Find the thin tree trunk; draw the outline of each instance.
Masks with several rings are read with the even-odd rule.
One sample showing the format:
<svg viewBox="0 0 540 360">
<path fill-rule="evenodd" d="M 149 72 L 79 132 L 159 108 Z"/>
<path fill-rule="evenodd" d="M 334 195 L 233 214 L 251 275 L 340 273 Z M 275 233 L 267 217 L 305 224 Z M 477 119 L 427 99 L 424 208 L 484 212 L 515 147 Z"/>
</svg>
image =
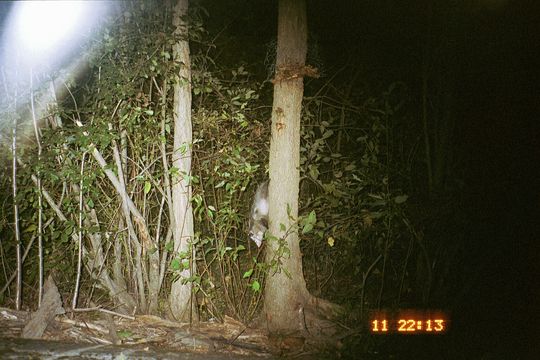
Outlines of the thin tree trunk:
<svg viewBox="0 0 540 360">
<path fill-rule="evenodd" d="M 21 246 L 21 241 L 19 225 L 18 207 L 17 198 L 17 133 L 18 119 L 16 114 L 13 114 L 12 143 L 12 188 L 14 212 L 14 231 L 16 246 L 16 262 L 17 268 L 16 293 L 15 304 L 16 310 L 20 310 L 22 301 L 22 267 Z M 9 93 L 7 81 L 4 70 L 2 73 L 6 96 Z M 17 109 L 17 99 L 18 95 L 17 91 L 17 87 L 15 87 L 14 102 L 14 109 Z M 18 74 L 16 72 L 15 77 L 16 78 Z"/>
<path fill-rule="evenodd" d="M 44 276 L 43 269 L 44 271 L 43 254 L 43 226 L 42 222 L 43 214 L 43 202 L 41 188 L 41 175 L 38 169 L 36 175 L 37 179 L 38 197 L 38 252 L 39 283 L 38 296 L 38 306 L 41 306 L 41 303 L 43 295 L 43 280 Z M 34 129 L 38 153 L 38 165 L 41 165 L 42 148 L 40 138 L 40 133 L 37 121 L 35 109 L 34 99 L 33 76 L 32 68 L 30 74 L 30 96 L 31 110 Z"/>
<path fill-rule="evenodd" d="M 15 116 L 14 118 L 12 134 L 12 154 L 13 158 L 12 167 L 12 187 L 13 195 L 14 217 L 14 227 L 16 246 L 17 279 L 16 284 L 16 302 L 15 300 L 16 310 L 20 310 L 22 301 L 22 268 L 21 245 L 21 241 L 19 225 L 17 194 L 17 117 Z"/>
<path fill-rule="evenodd" d="M 83 220 L 84 208 L 83 197 L 84 181 L 83 177 L 84 173 L 84 167 L 86 155 L 86 150 L 82 155 L 80 175 L 81 177 L 79 189 L 79 214 L 78 225 L 79 229 L 78 236 L 78 254 L 77 267 L 76 280 L 73 297 L 72 304 L 72 308 L 75 309 L 77 308 L 77 304 L 80 285 L 80 281 L 82 273 L 83 249 L 82 238 L 83 240 Z"/>
<path fill-rule="evenodd" d="M 303 77 L 307 47 L 307 28 L 305 0 L 279 0 L 278 38 L 276 64 L 276 73 L 274 81 L 274 99 L 273 103 L 270 154 L 269 215 L 269 230 L 272 235 L 283 240 L 290 251 L 288 255 L 280 250 L 280 241 L 272 240 L 268 241 L 266 260 L 270 263 L 280 257 L 281 265 L 277 271 L 270 270 L 265 289 L 265 310 L 268 329 L 272 331 L 302 329 L 303 319 L 298 319 L 309 296 L 302 271 L 302 256 L 300 251 L 298 233 L 295 224 L 298 214 L 300 139 L 300 126 L 303 91 Z"/>
<path fill-rule="evenodd" d="M 175 28 L 175 34 L 180 37 L 173 47 L 173 59 L 181 64 L 178 81 L 174 88 L 174 139 L 172 161 L 173 166 L 177 169 L 178 173 L 174 175 L 172 187 L 173 216 L 174 220 L 173 227 L 174 250 L 176 254 L 189 254 L 190 259 L 188 268 L 182 270 L 179 278 L 171 285 L 170 304 L 172 315 L 180 321 L 191 321 L 193 313 L 192 288 L 190 281 L 186 282 L 195 272 L 195 265 L 193 251 L 190 244 L 193 238 L 193 217 L 191 203 L 191 187 L 190 183 L 191 165 L 192 126 L 191 121 L 191 75 L 187 20 L 188 8 L 188 0 L 178 0 L 174 8 L 173 21 Z"/>
</svg>

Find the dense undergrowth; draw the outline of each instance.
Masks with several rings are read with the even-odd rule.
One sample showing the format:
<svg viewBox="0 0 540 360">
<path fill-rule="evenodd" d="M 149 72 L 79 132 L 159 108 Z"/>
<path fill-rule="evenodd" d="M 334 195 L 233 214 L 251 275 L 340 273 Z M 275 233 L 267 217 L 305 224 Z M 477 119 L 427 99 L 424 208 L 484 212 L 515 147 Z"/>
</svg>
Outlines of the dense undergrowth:
<svg viewBox="0 0 540 360">
<path fill-rule="evenodd" d="M 352 326 L 365 319 L 370 309 L 429 304 L 443 298 L 448 274 L 457 249 L 444 242 L 457 234 L 437 234 L 437 222 L 452 221 L 458 226 L 459 219 L 447 217 L 449 205 L 437 206 L 433 200 L 417 196 L 424 191 L 410 184 L 423 183 L 423 155 L 407 86 L 398 82 L 368 87 L 333 75 L 329 68 L 326 77 L 306 83 L 301 136 L 301 217 L 314 219 L 301 229 L 304 275 L 311 293 L 346 306 L 344 322 Z M 72 234 L 79 231 L 79 192 L 82 187 L 86 209 L 97 213 L 99 221 L 83 224 L 83 233 L 102 234 L 106 262 L 100 265 L 127 275 L 128 289 L 135 290 L 128 257 L 118 255 L 127 244 L 125 226 L 119 217 L 119 200 L 100 166 L 89 156 L 90 142 L 102 150 L 110 167 L 116 162 L 112 144 L 120 144 L 125 151 L 119 154 L 131 198 L 140 209 L 157 241 L 155 251 L 162 255 L 171 250 L 166 207 L 167 178 L 174 178 L 175 170 L 164 164 L 172 152 L 172 89 L 179 65 L 171 61 L 172 30 L 169 11 L 156 11 L 153 3 L 127 3 L 119 5 L 122 10 L 88 50 L 89 66 L 87 72 L 41 123 L 43 155 L 38 159 L 31 133 L 20 133 L 20 163 L 17 176 L 19 213 L 24 248 L 37 236 L 38 189 L 30 176 L 40 173 L 42 185 L 57 201 L 68 221 L 61 221 L 47 203 L 43 204 L 45 273 L 55 272 L 61 291 L 68 299 L 73 290 L 76 273 L 77 244 L 72 241 Z M 190 28 L 193 98 L 193 161 L 192 180 L 198 274 L 192 278 L 201 319 L 220 318 L 227 314 L 249 323 L 257 314 L 261 304 L 265 266 L 259 250 L 247 238 L 247 221 L 251 198 L 258 182 L 265 179 L 269 145 L 272 86 L 263 67 L 220 53 L 225 51 L 204 28 L 200 9 L 194 9 Z M 0 214 L 2 280 L 14 273 L 13 211 L 11 189 L 10 126 L 2 127 L 2 204 Z M 24 263 L 25 304 L 35 304 L 38 262 L 34 243 Z M 83 271 L 82 294 L 85 302 L 106 303 L 110 301 L 92 276 Z M 164 283 L 159 296 L 164 299 L 175 272 L 182 267 L 182 255 L 167 258 Z M 0 295 L 1 305 L 12 305 L 13 284 Z M 6 93 L 2 117 L 8 118 L 13 113 Z M 158 302 L 158 313 L 166 312 L 164 301 Z M 21 115 L 20 124 L 31 121 Z"/>
</svg>

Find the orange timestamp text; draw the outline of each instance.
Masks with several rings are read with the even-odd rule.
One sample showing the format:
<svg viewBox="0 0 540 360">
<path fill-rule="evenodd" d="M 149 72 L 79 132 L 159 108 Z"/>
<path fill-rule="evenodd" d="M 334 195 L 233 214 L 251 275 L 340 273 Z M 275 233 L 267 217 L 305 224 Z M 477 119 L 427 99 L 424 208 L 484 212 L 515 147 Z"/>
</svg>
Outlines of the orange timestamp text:
<svg viewBox="0 0 540 360">
<path fill-rule="evenodd" d="M 396 311 L 377 311 L 372 313 L 369 322 L 369 329 L 372 334 L 443 334 L 448 331 L 450 322 L 449 317 L 446 313 L 438 310 L 400 310 Z"/>
</svg>

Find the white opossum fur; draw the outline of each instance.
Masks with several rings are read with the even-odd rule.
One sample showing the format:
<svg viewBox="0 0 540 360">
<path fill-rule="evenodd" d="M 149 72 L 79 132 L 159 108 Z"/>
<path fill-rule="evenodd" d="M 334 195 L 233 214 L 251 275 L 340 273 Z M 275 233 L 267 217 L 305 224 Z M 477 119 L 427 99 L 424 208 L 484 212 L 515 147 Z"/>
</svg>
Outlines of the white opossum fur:
<svg viewBox="0 0 540 360">
<path fill-rule="evenodd" d="M 249 229 L 249 237 L 256 243 L 257 247 L 261 246 L 264 234 L 268 228 L 268 180 L 259 185 L 255 194 L 253 202 L 251 209 Z"/>
</svg>

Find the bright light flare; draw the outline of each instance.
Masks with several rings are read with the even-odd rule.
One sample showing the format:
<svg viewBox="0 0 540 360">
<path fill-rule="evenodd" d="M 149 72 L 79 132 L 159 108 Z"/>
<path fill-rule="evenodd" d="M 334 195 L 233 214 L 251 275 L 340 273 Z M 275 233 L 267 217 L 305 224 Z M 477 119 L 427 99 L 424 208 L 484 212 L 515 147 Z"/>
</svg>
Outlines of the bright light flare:
<svg viewBox="0 0 540 360">
<path fill-rule="evenodd" d="M 69 41 L 77 24 L 81 22 L 85 8 L 85 3 L 78 1 L 42 1 L 36 2 L 22 2 L 20 8 L 17 18 L 17 27 L 21 30 L 16 34 L 21 46 L 35 52 L 40 53 L 48 50 L 52 51 L 64 42 Z M 88 2 L 86 2 L 86 7 L 88 7 Z"/>
<path fill-rule="evenodd" d="M 7 51 L 4 56 L 12 59 L 16 57 L 18 64 L 24 64 L 32 66 L 48 64 L 49 65 L 60 62 L 73 51 L 75 47 L 81 43 L 83 37 L 102 16 L 107 3 L 98 1 L 55 1 L 24 1 L 15 3 L 12 8 L 3 41 Z"/>
<path fill-rule="evenodd" d="M 99 34 L 99 28 L 109 19 L 108 14 L 113 7 L 111 1 L 53 1 L 21 1 L 12 3 L 7 17 L 0 16 L 0 32 L 2 36 L 0 46 L 0 88 L 5 91 L 5 96 L 0 95 L 0 110 L 16 105 L 21 109 L 27 108 L 32 91 L 34 95 L 41 91 L 40 97 L 36 102 L 36 117 L 40 119 L 47 108 L 49 102 L 55 101 L 45 87 L 51 81 L 56 82 L 60 69 L 64 79 L 76 77 L 84 69 L 86 58 L 81 50 L 87 45 L 91 44 L 92 37 Z M 0 111 L 0 130 L 7 118 Z M 28 120 L 28 116 L 19 121 L 19 126 Z M 92 46 L 87 46 L 88 52 L 92 51 Z M 2 4 L 1 10 L 9 8 Z"/>
</svg>

